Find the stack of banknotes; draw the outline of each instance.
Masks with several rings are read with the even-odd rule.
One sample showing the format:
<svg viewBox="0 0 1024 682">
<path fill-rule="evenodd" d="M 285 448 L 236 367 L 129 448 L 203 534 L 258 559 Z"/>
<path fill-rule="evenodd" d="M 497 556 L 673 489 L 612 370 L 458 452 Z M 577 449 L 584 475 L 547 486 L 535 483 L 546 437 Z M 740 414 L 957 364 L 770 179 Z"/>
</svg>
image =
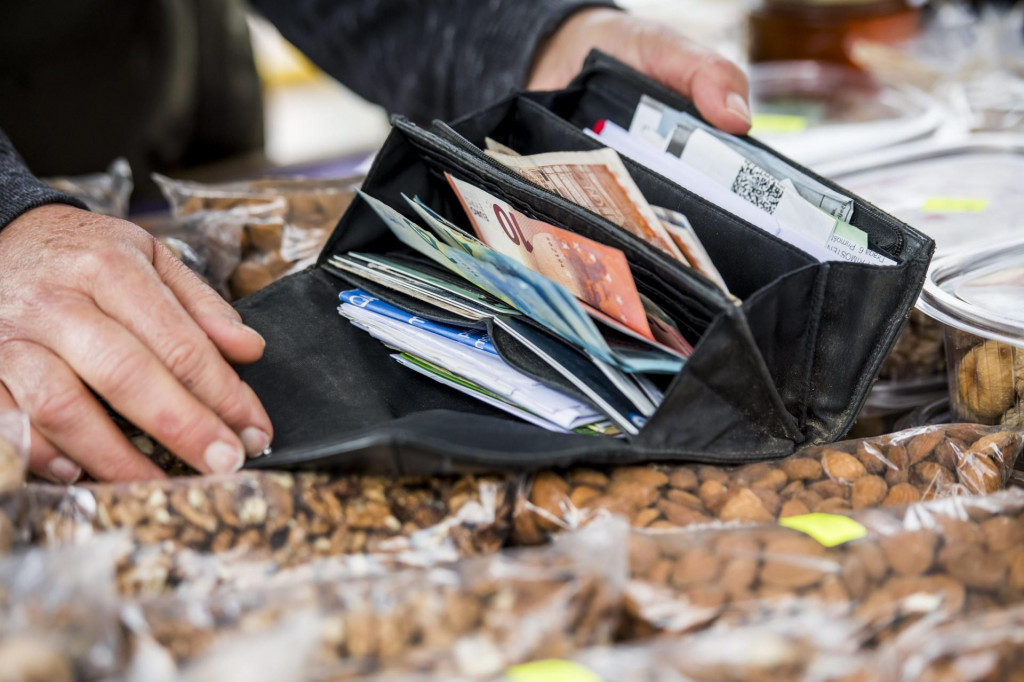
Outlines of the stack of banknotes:
<svg viewBox="0 0 1024 682">
<path fill-rule="evenodd" d="M 551 430 L 620 437 L 636 435 L 661 401 L 668 378 L 679 372 L 694 348 L 669 315 L 639 291 L 623 251 L 526 215 L 481 188 L 446 173 L 446 179 L 465 216 L 445 218 L 417 197 L 403 196 L 404 207 L 390 206 L 367 194 L 360 195 L 398 240 L 411 250 L 384 255 L 354 252 L 332 256 L 326 268 L 342 278 L 402 294 L 389 302 L 358 288 L 341 291 L 339 313 L 393 350 L 392 358 L 403 366 L 526 421 Z M 853 202 L 752 145 L 714 131 L 695 118 L 644 97 L 628 131 L 605 121 L 586 131 L 608 147 L 586 152 L 556 152 L 525 156 L 490 139 L 485 153 L 536 185 L 601 216 L 710 280 L 738 305 L 685 215 L 649 204 L 629 174 L 619 154 L 643 164 L 821 260 L 842 260 L 885 265 L 893 261 L 868 249 L 866 234 L 850 224 Z M 516 353 L 529 352 L 531 367 L 544 367 L 555 381 L 541 382 L 506 361 L 492 337 L 497 335 L 515 340 Z M 405 296 L 417 300 L 415 312 L 393 305 Z"/>
</svg>

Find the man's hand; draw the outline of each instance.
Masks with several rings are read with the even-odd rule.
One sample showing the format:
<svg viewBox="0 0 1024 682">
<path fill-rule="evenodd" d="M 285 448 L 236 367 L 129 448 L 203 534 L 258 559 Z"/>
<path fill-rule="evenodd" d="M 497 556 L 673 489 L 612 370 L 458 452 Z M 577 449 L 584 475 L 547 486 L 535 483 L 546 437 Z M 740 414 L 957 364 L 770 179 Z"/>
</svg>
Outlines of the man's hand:
<svg viewBox="0 0 1024 682">
<path fill-rule="evenodd" d="M 738 67 L 709 49 L 697 45 L 666 26 L 610 9 L 590 9 L 573 14 L 539 49 L 527 86 L 531 90 L 548 90 L 562 88 L 578 73 L 588 52 L 594 47 L 601 50 L 693 100 L 701 114 L 712 124 L 729 133 L 742 134 L 749 130 L 751 121 L 748 103 L 748 81 Z"/>
<path fill-rule="evenodd" d="M 0 408 L 16 406 L 28 413 L 32 424 L 31 471 L 53 481 L 74 482 L 83 469 L 101 480 L 121 480 L 160 477 L 163 473 L 131 445 L 105 413 L 90 388 L 120 413 L 201 472 L 231 472 L 243 466 L 245 454 L 257 454 L 269 445 L 273 428 L 253 390 L 241 381 L 228 362 L 251 363 L 262 355 L 264 342 L 257 333 L 244 325 L 235 311 L 149 234 L 131 223 L 60 205 L 48 205 L 26 212 L 0 232 Z"/>
</svg>

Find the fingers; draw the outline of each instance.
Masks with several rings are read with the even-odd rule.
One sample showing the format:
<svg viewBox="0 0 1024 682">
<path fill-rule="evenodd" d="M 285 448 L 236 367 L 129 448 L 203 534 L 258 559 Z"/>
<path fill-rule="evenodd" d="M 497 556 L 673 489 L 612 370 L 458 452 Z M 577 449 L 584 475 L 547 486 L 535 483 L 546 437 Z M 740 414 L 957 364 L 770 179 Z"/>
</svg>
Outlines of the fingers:
<svg viewBox="0 0 1024 682">
<path fill-rule="evenodd" d="M 88 385 L 105 398 L 114 409 L 198 470 L 205 473 L 225 473 L 238 470 L 244 464 L 245 450 L 239 436 L 220 419 L 215 412 L 194 396 L 140 340 L 89 302 L 61 306 L 58 333 L 51 336 L 51 347 Z M 186 346 L 177 346 L 172 359 L 171 366 L 188 369 L 196 356 Z"/>
<path fill-rule="evenodd" d="M 203 282 L 162 244 L 156 243 L 153 264 L 159 276 L 170 289 L 187 312 L 230 362 L 238 364 L 246 364 L 254 362 L 262 356 L 265 342 L 257 332 L 243 324 L 237 312 L 212 289 Z"/>
<path fill-rule="evenodd" d="M 212 342 L 171 291 L 146 264 L 136 268 L 122 267 L 119 281 L 112 287 L 107 280 L 94 285 L 92 294 L 98 307 L 142 342 L 182 385 L 240 436 L 248 454 L 255 455 L 269 447 L 272 430 L 270 419 L 252 390 L 242 382 Z M 237 314 L 222 300 L 197 280 L 201 287 L 218 299 L 213 302 L 203 302 L 201 290 L 196 308 L 208 310 L 207 319 L 237 319 Z M 220 306 L 227 306 L 230 316 L 225 314 Z"/>
<path fill-rule="evenodd" d="M 699 46 L 669 29 L 659 26 L 649 28 L 646 38 L 641 35 L 640 50 L 640 68 L 656 80 L 690 98 L 707 121 L 726 132 L 743 135 L 750 129 L 751 117 L 748 101 L 749 85 L 746 77 L 736 65 L 713 51 Z"/>
<path fill-rule="evenodd" d="M 71 483 L 79 478 L 83 468 L 96 478 L 104 480 L 128 480 L 162 478 L 164 473 L 130 444 L 108 417 L 98 402 L 63 361 L 47 349 L 29 342 L 11 342 L 6 345 L 1 359 L 4 387 L 0 400 L 15 403 L 28 414 L 33 427 L 30 452 L 30 468 L 36 474 L 56 482 Z"/>
</svg>

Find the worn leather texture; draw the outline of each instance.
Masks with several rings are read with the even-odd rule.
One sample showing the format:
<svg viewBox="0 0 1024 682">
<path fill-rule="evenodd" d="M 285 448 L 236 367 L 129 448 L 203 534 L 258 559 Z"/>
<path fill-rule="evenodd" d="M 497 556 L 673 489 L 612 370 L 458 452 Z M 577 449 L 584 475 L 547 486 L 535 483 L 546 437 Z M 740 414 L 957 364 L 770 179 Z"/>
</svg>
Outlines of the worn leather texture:
<svg viewBox="0 0 1024 682">
<path fill-rule="evenodd" d="M 641 95 L 647 93 L 674 107 L 694 111 L 689 102 L 610 58 L 594 53 L 579 78 L 563 92 L 518 94 L 450 125 L 437 122 L 429 132 L 399 118 L 362 188 L 410 216 L 399 193 L 415 194 L 446 217 L 465 226 L 466 220 L 442 173 L 449 172 L 504 199 L 523 212 L 623 250 L 640 289 L 666 310 L 696 347 L 693 355 L 666 387 L 666 398 L 638 435 L 629 441 L 551 432 L 520 422 L 397 365 L 385 347 L 335 314 L 338 292 L 350 285 L 326 272 L 327 257 L 352 250 L 409 254 L 362 201 L 356 201 L 341 220 L 316 265 L 236 304 L 244 319 L 268 339 L 265 358 L 241 372 L 266 405 L 276 429 L 273 453 L 250 463 L 255 467 L 322 467 L 395 473 L 435 473 L 488 469 L 524 470 L 545 466 L 654 460 L 737 462 L 785 456 L 801 446 L 838 440 L 848 431 L 920 291 L 934 246 L 931 240 L 858 198 L 852 223 L 868 233 L 870 245 L 897 261 L 897 266 L 883 267 L 836 262 L 822 263 L 654 173 L 627 161 L 628 169 L 649 201 L 686 214 L 733 292 L 744 301 L 737 307 L 706 279 L 605 220 L 510 173 L 479 151 L 487 135 L 526 154 L 599 147 L 580 130 L 603 118 L 626 126 Z M 507 336 L 494 334 L 496 346 L 509 363 L 562 389 L 566 387 Z M 401 305 L 410 303 L 382 289 L 374 293 Z M 431 309 L 421 305 L 416 314 L 431 317 Z"/>
</svg>

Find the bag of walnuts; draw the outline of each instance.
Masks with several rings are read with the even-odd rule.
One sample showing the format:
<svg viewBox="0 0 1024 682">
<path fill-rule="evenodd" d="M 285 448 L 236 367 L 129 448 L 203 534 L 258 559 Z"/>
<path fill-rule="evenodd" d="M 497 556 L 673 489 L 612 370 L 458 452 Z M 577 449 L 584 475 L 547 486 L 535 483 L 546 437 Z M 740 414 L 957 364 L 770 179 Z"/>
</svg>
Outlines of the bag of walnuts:
<svg viewBox="0 0 1024 682">
<path fill-rule="evenodd" d="M 106 679 L 123 669 L 127 654 L 119 622 L 119 603 L 114 588 L 114 562 L 126 549 L 124 538 L 110 536 L 89 545 L 48 550 L 33 549 L 0 558 L 0 680 L 22 681 L 73 682 Z"/>
<path fill-rule="evenodd" d="M 658 530 L 724 521 L 771 522 L 779 518 L 813 512 L 835 513 L 881 506 L 898 506 L 946 496 L 990 493 L 1005 488 L 1024 443 L 1024 432 L 970 424 L 953 424 L 921 427 L 877 438 L 853 440 L 806 448 L 787 458 L 732 467 L 705 465 L 658 465 L 618 467 L 602 470 L 581 468 L 563 472 L 540 472 L 525 482 L 516 499 L 513 538 L 519 544 L 537 544 L 552 532 L 576 527 L 597 515 L 609 513 L 626 515 L 633 526 Z"/>
<path fill-rule="evenodd" d="M 619 620 L 622 591 L 626 578 L 627 527 L 621 520 L 610 520 L 567 535 L 548 547 L 522 549 L 425 568 L 408 568 L 370 577 L 339 580 L 328 571 L 323 576 L 289 585 L 223 591 L 206 600 L 162 598 L 140 601 L 134 627 L 139 637 L 150 638 L 166 648 L 178 665 L 186 665 L 226 638 L 265 633 L 297 613 L 312 612 L 316 617 L 317 651 L 290 679 L 329 680 L 352 679 L 381 670 L 429 672 L 442 680 L 460 676 L 475 678 L 493 676 L 515 663 L 545 657 L 564 656 L 580 648 L 609 642 Z"/>
<path fill-rule="evenodd" d="M 989 496 L 951 498 L 904 507 L 866 510 L 845 516 L 813 514 L 785 519 L 776 524 L 739 525 L 664 531 L 634 530 L 630 544 L 630 581 L 627 591 L 627 611 L 633 622 L 628 632 L 634 637 L 658 631 L 685 632 L 717 624 L 742 625 L 756 623 L 793 611 L 819 611 L 863 625 L 864 646 L 877 646 L 924 616 L 948 618 L 1024 602 L 1024 490 L 1013 489 Z"/>
<path fill-rule="evenodd" d="M 283 567 L 298 565 L 318 557 L 346 554 L 393 554 L 431 551 L 449 556 L 488 553 L 502 548 L 508 533 L 514 484 L 505 478 L 468 476 L 424 479 L 390 479 L 372 476 L 338 476 L 308 473 L 243 472 L 227 476 L 185 477 L 155 481 L 63 487 L 35 484 L 0 497 L 0 516 L 12 528 L 13 545 L 56 544 L 86 540 L 99 532 L 124 530 L 136 548 L 155 547 L 170 555 L 183 548 L 216 555 L 230 552 L 250 558 L 270 560 Z"/>
</svg>

